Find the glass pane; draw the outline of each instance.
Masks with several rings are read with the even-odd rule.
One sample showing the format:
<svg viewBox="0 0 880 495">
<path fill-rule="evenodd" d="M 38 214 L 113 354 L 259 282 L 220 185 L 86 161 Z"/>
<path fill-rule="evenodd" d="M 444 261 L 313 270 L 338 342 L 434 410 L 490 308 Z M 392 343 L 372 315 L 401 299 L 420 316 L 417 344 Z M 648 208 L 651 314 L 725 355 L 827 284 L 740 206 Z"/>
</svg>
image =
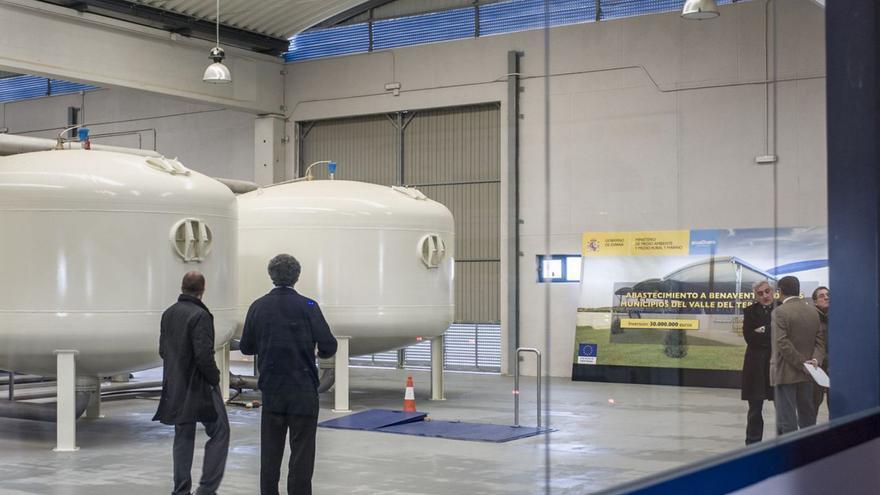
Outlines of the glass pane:
<svg viewBox="0 0 880 495">
<path fill-rule="evenodd" d="M 566 258 L 566 272 L 565 281 L 580 281 L 582 266 L 582 260 L 580 256 L 570 256 Z"/>
<path fill-rule="evenodd" d="M 562 267 L 563 263 L 561 259 L 546 259 L 542 261 L 542 275 L 545 280 L 550 280 L 560 278 L 562 275 Z"/>
</svg>

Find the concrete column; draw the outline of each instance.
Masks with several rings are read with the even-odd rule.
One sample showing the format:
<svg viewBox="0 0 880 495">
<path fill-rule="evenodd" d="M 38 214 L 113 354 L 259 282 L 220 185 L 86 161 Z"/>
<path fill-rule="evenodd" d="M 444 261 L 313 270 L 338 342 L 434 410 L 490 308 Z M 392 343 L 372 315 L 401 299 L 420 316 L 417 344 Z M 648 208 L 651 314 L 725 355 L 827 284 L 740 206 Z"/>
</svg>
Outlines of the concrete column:
<svg viewBox="0 0 880 495">
<path fill-rule="evenodd" d="M 216 362 L 220 372 L 220 389 L 221 395 L 224 401 L 228 401 L 230 396 L 230 383 L 229 379 L 230 373 L 230 344 L 227 343 L 219 349 L 215 351 L 215 362 Z"/>
<path fill-rule="evenodd" d="M 261 186 L 271 184 L 285 180 L 286 171 L 284 150 L 286 141 L 284 116 L 279 115 L 262 115 L 255 119 L 254 172 L 254 181 Z"/>
<path fill-rule="evenodd" d="M 338 347 L 335 357 L 335 404 L 333 412 L 350 412 L 349 401 L 349 351 L 350 337 L 337 337 Z"/>
<path fill-rule="evenodd" d="M 77 451 L 76 440 L 76 401 L 75 397 L 76 387 L 76 376 L 75 357 L 79 352 L 75 350 L 56 350 L 57 396 L 56 446 L 54 452 L 70 452 Z"/>
<path fill-rule="evenodd" d="M 431 384 L 432 400 L 439 401 L 445 400 L 445 393 L 443 375 L 444 347 L 445 339 L 442 335 L 433 339 L 431 343 Z"/>
</svg>

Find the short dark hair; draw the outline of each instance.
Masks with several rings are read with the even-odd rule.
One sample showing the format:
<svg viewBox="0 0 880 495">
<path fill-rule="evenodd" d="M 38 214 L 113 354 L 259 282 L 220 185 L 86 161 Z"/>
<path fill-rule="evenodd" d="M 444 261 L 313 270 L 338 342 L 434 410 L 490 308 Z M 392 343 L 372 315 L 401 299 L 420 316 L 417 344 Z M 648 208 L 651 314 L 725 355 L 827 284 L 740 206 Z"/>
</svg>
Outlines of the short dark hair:
<svg viewBox="0 0 880 495">
<path fill-rule="evenodd" d="M 782 295 L 787 296 L 800 296 L 800 284 L 799 279 L 793 276 L 785 276 L 778 281 L 777 286 Z"/>
<path fill-rule="evenodd" d="M 182 293 L 192 296 L 199 296 L 203 294 L 205 289 L 205 279 L 204 275 L 197 271 L 190 271 L 184 275 L 181 286 Z"/>
<path fill-rule="evenodd" d="M 817 301 L 818 293 L 820 290 L 824 290 L 830 293 L 830 289 L 828 289 L 828 287 L 823 286 L 819 286 L 813 291 L 812 295 L 812 299 L 813 301 Z"/>
<path fill-rule="evenodd" d="M 301 271 L 301 265 L 294 257 L 288 254 L 279 254 L 271 259 L 268 265 L 268 273 L 274 285 L 279 287 L 292 286 L 298 281 Z"/>
</svg>

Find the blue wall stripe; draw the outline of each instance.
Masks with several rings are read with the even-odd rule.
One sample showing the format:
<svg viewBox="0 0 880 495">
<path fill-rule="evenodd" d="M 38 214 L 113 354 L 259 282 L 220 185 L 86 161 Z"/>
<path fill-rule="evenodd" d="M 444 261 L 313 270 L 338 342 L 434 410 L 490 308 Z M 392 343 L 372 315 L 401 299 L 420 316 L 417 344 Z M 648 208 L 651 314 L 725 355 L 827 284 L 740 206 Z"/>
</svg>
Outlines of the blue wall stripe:
<svg viewBox="0 0 880 495">
<path fill-rule="evenodd" d="M 480 6 L 480 32 L 481 36 L 544 28 L 545 9 L 544 0 L 509 0 Z M 595 0 L 550 0 L 549 11 L 549 25 L 552 27 L 595 21 Z"/>
<path fill-rule="evenodd" d="M 0 79 L 0 102 L 11 102 L 26 99 L 73 93 L 83 91 L 98 89 L 97 87 L 84 84 L 70 82 L 61 80 L 49 79 L 42 77 L 27 75 L 9 77 Z"/>
<path fill-rule="evenodd" d="M 377 50 L 474 37 L 476 14 L 474 8 L 464 8 L 377 21 L 373 22 L 373 49 Z"/>
<path fill-rule="evenodd" d="M 505 0 L 479 6 L 479 27 L 475 26 L 476 20 L 476 9 L 472 7 L 373 21 L 373 49 L 377 50 L 474 37 L 500 34 L 544 28 L 545 0 Z M 283 57 L 287 62 L 366 52 L 371 50 L 369 23 L 355 24 L 305 31 L 290 38 L 290 47 Z M 600 0 L 601 20 L 677 11 L 682 8 L 685 0 Z M 591 22 L 596 20 L 596 0 L 549 0 L 549 27 Z M 717 0 L 718 5 L 730 4 L 734 0 Z"/>
<path fill-rule="evenodd" d="M 364 23 L 303 32 L 291 38 L 289 51 L 285 53 L 284 57 L 287 62 L 365 52 L 369 51 L 369 27 L 367 23 Z"/>
</svg>

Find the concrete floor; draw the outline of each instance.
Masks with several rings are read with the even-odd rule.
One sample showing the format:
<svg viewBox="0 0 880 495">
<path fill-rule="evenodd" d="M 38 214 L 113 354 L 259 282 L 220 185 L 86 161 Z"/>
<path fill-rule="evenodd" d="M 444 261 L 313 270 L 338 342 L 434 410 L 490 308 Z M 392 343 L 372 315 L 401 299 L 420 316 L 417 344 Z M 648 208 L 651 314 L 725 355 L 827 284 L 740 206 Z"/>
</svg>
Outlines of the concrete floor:
<svg viewBox="0 0 880 495">
<path fill-rule="evenodd" d="M 319 428 L 314 490 L 316 494 L 439 494 L 458 493 L 525 494 L 544 493 L 548 473 L 551 493 L 587 493 L 742 447 L 747 407 L 736 390 L 726 390 L 575 382 L 560 378 L 551 380 L 551 425 L 557 432 L 503 444 L 493 444 Z M 108 494 L 153 495 L 170 492 L 173 429 L 150 421 L 157 405 L 156 399 L 136 399 L 103 403 L 104 419 L 78 421 L 78 453 L 53 453 L 55 425 L 0 418 L 0 495 Z M 512 379 L 495 375 L 448 373 L 446 377 L 447 402 L 430 402 L 429 372 L 414 371 L 418 409 L 438 419 L 512 424 Z M 258 494 L 260 411 L 229 407 L 232 438 L 227 469 L 220 494 Z M 351 405 L 355 411 L 371 408 L 400 408 L 407 370 L 352 369 Z M 535 411 L 533 379 L 525 379 L 521 404 L 522 424 L 533 424 Z M 341 416 L 332 412 L 332 393 L 322 397 L 321 420 Z M 772 404 L 765 407 L 765 438 L 771 438 L 774 418 Z M 198 435 L 194 479 L 200 473 L 202 434 Z M 155 371 L 140 376 L 155 380 Z M 827 420 L 827 410 L 822 406 L 821 420 Z"/>
</svg>

